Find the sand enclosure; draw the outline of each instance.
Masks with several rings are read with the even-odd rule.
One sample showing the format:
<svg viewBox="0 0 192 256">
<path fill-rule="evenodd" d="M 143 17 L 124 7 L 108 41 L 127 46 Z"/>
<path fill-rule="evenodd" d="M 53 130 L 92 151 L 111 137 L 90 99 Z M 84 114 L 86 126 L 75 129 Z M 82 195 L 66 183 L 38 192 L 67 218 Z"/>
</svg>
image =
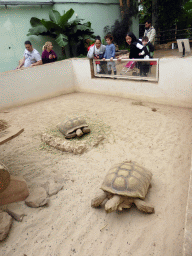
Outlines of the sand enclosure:
<svg viewBox="0 0 192 256">
<path fill-rule="evenodd" d="M 1 151 L 0 160 L 9 168 L 11 175 L 23 175 L 30 188 L 34 183 L 43 182 L 47 180 L 59 179 L 64 182 L 64 188 L 58 194 L 51 197 L 49 205 L 45 207 L 35 208 L 28 208 L 23 202 L 19 203 L 27 214 L 21 223 L 14 221 L 8 238 L 0 244 L 2 256 L 18 256 L 22 255 L 33 256 L 68 256 L 72 255 L 89 256 L 116 256 L 133 255 L 178 256 L 182 255 L 184 230 L 191 155 L 191 144 L 192 138 L 191 134 L 192 114 L 191 109 L 159 105 L 151 103 L 135 104 L 133 100 L 94 94 L 74 93 L 16 108 L 0 113 L 0 119 L 4 119 L 11 124 L 26 129 L 23 133 L 16 138 L 0 146 Z M 152 187 L 147 195 L 146 201 L 150 201 L 155 207 L 155 213 L 150 215 L 139 212 L 134 206 L 126 211 L 106 214 L 103 207 L 98 209 L 91 208 L 90 204 L 110 166 L 125 160 L 136 161 L 153 172 Z M 81 155 L 76 155 L 59 151 L 42 144 L 41 135 L 45 130 L 54 128 L 57 123 L 67 117 L 72 117 L 78 115 L 88 116 L 89 122 L 95 120 L 101 127 L 99 133 L 105 134 L 106 138 L 102 143 Z"/>
</svg>

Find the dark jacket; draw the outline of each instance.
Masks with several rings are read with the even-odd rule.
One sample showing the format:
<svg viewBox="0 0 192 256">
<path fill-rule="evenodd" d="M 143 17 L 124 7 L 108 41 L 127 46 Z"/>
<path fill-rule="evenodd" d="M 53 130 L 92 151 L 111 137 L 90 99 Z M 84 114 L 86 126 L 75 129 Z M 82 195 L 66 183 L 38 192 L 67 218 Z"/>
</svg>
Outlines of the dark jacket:
<svg viewBox="0 0 192 256">
<path fill-rule="evenodd" d="M 130 51 L 129 58 L 131 59 L 135 58 L 133 59 L 144 58 L 141 56 L 139 56 L 139 53 L 142 52 L 143 46 L 141 41 L 140 40 L 136 40 L 138 41 L 133 41 L 135 42 L 131 43 L 130 47 Z"/>
<path fill-rule="evenodd" d="M 141 53 L 143 58 L 146 58 L 144 57 L 148 56 L 148 58 L 153 58 L 154 52 L 154 47 L 150 41 L 149 41 L 145 47 L 144 45 L 142 52 Z"/>
</svg>

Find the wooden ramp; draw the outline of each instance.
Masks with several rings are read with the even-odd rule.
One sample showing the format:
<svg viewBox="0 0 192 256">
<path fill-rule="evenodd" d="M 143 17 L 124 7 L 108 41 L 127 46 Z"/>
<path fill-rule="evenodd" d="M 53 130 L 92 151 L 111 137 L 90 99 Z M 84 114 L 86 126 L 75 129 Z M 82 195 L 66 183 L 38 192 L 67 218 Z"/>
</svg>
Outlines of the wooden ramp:
<svg viewBox="0 0 192 256">
<path fill-rule="evenodd" d="M 21 134 L 24 130 L 24 128 L 12 127 L 12 126 L 0 132 L 0 145 L 1 145 L 14 138 Z"/>
</svg>

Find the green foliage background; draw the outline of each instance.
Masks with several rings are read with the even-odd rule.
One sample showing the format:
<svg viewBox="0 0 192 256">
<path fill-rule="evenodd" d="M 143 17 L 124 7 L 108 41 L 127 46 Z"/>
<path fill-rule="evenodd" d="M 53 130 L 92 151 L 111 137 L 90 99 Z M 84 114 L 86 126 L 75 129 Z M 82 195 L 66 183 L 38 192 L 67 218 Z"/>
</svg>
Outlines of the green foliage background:
<svg viewBox="0 0 192 256">
<path fill-rule="evenodd" d="M 48 21 L 44 19 L 40 19 L 33 16 L 30 21 L 32 28 L 29 29 L 27 36 L 32 35 L 36 35 L 36 36 L 40 35 L 44 36 L 46 35 L 51 37 L 55 39 L 56 43 L 61 47 L 65 49 L 65 52 L 68 57 L 78 56 L 76 55 L 82 54 L 86 51 L 84 45 L 86 39 L 92 39 L 93 31 L 91 27 L 91 22 L 82 23 L 83 19 L 78 19 L 70 20 L 74 13 L 74 11 L 72 8 L 66 12 L 62 15 L 58 11 L 54 10 L 49 10 L 49 16 L 50 20 Z"/>
</svg>

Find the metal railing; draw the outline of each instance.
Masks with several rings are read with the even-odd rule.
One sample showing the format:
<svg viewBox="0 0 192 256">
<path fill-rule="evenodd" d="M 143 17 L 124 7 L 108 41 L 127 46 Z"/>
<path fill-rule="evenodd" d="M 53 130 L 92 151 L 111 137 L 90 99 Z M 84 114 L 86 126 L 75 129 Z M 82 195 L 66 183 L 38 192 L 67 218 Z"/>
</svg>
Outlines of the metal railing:
<svg viewBox="0 0 192 256">
<path fill-rule="evenodd" d="M 187 39 L 192 40 L 192 28 L 187 28 L 178 30 L 176 26 L 175 28 L 171 29 L 165 30 L 156 31 L 156 41 L 155 39 L 156 44 L 165 44 L 169 42 L 176 42 L 177 39 L 182 39 L 186 38 Z M 143 38 L 142 37 L 144 33 L 145 28 L 145 24 L 139 24 L 139 38 Z"/>
<path fill-rule="evenodd" d="M 171 29 L 163 31 L 159 31 L 157 34 L 156 39 L 156 43 L 161 44 L 167 43 L 169 42 L 173 42 L 177 40 L 178 39 L 182 39 L 186 38 L 190 40 L 192 39 L 192 28 L 188 28 L 179 30 L 175 28 L 176 29 Z"/>
</svg>

